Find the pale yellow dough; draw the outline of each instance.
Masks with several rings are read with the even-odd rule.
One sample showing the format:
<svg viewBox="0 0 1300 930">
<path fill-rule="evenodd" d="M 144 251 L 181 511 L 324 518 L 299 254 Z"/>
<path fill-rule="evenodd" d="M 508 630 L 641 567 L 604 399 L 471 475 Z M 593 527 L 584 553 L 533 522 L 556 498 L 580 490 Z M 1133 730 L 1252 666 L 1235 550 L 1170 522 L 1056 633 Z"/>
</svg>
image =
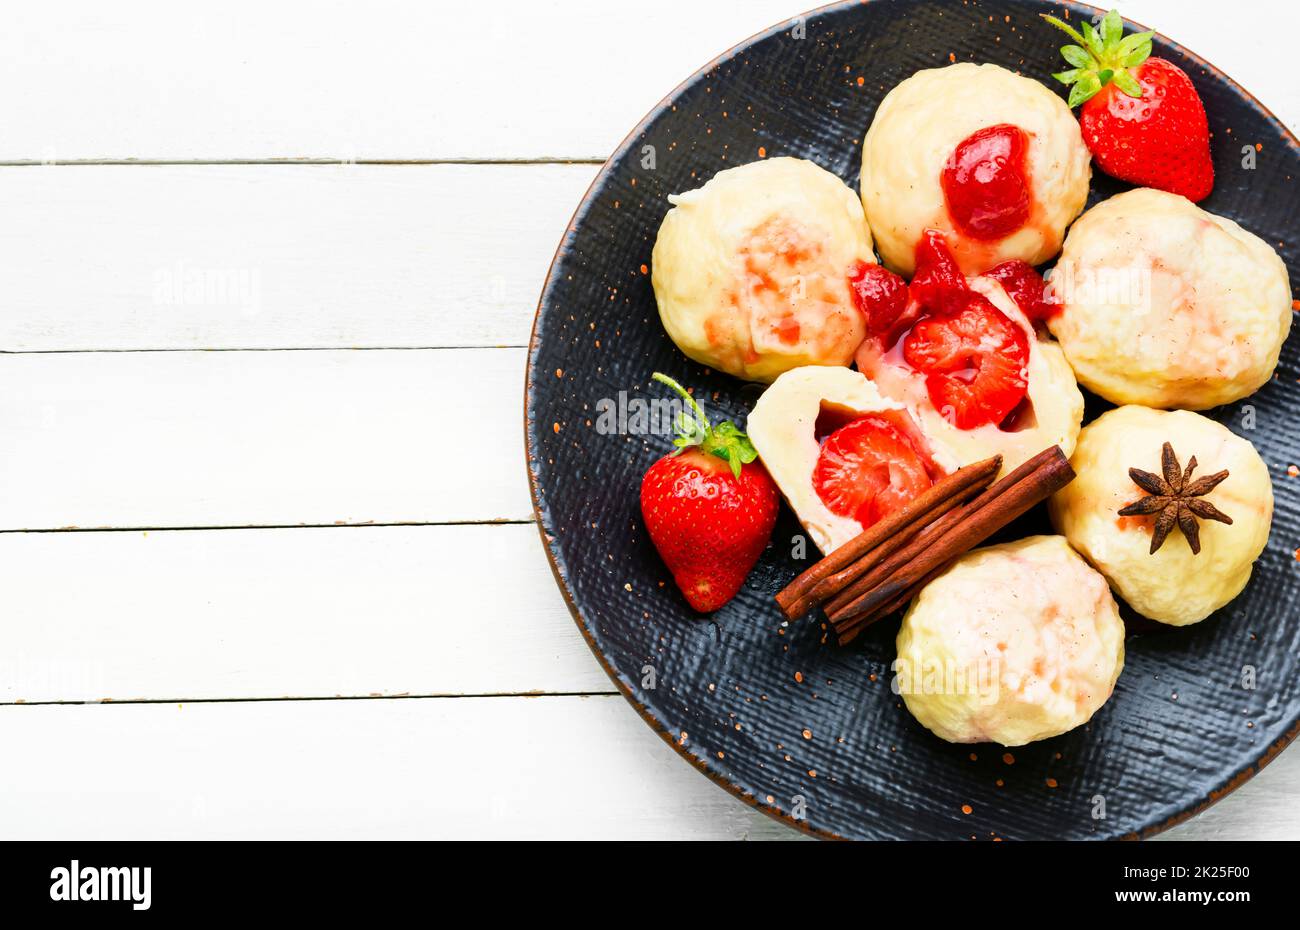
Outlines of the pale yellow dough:
<svg viewBox="0 0 1300 930">
<path fill-rule="evenodd" d="M 1128 405 L 1105 413 L 1082 430 L 1072 463 L 1078 477 L 1049 500 L 1052 523 L 1084 557 L 1107 577 L 1114 590 L 1137 611 L 1152 620 L 1179 626 L 1198 622 L 1236 597 L 1249 581 L 1253 564 L 1267 544 L 1273 509 L 1272 486 L 1268 470 L 1251 443 L 1204 416 L 1188 411 L 1168 412 Z M 1154 516 L 1120 517 L 1116 511 L 1146 495 L 1128 476 L 1130 466 L 1161 475 L 1161 446 L 1168 440 L 1184 469 L 1195 455 L 1198 465 L 1193 478 L 1227 469 L 1230 476 L 1204 498 L 1234 519 L 1231 526 L 1203 519 L 1198 526 L 1202 550 L 1195 556 L 1178 528 L 1174 529 L 1157 552 L 1149 553 Z"/>
<path fill-rule="evenodd" d="M 652 282 L 662 323 L 677 347 L 698 362 L 747 380 L 770 381 L 783 372 L 804 365 L 847 365 L 865 333 L 864 319 L 851 300 L 848 277 L 858 261 L 873 262 L 872 241 L 859 200 L 838 177 L 808 161 L 784 156 L 721 171 L 701 188 L 668 198 L 675 205 L 664 218 L 653 251 Z"/>
<path fill-rule="evenodd" d="M 1109 699 L 1124 662 L 1124 626 L 1106 581 L 1058 536 L 1035 536 L 1015 542 L 978 549 L 962 557 L 921 591 L 908 610 L 897 638 L 896 684 L 910 712 L 935 735 L 955 743 L 993 742 L 1012 747 L 1058 735 L 1085 723 Z"/>
<path fill-rule="evenodd" d="M 1058 444 L 1067 457 L 1072 453 L 1082 422 L 1084 403 L 1073 373 L 1059 345 L 1049 338 L 1038 338 L 1034 328 L 997 280 L 985 277 L 969 278 L 970 288 L 984 296 L 1025 332 L 1030 351 L 1026 369 L 1028 398 L 1034 412 L 1017 431 L 1002 430 L 994 423 L 968 430 L 959 429 L 930 401 L 923 374 L 911 370 L 896 356 L 881 357 L 874 340 L 865 341 L 856 356 L 858 368 L 875 382 L 883 395 L 904 404 L 924 433 L 967 464 L 1002 453 L 1004 475 L 1046 448 Z"/>
<path fill-rule="evenodd" d="M 1048 322 L 1082 384 L 1115 403 L 1202 409 L 1236 401 L 1256 391 L 1270 379 L 1292 322 L 1291 292 L 1286 267 L 1272 247 L 1230 220 L 1209 213 L 1182 197 L 1147 188 L 1120 193 L 1088 211 L 1072 228 L 1050 282 L 1064 309 Z"/>
<path fill-rule="evenodd" d="M 798 519 L 822 553 L 829 553 L 863 532 L 857 521 L 834 513 L 827 508 L 813 486 L 812 477 L 821 450 L 814 429 L 824 404 L 848 413 L 861 414 L 903 410 L 902 404 L 883 398 L 873 383 L 863 375 L 848 368 L 808 366 L 784 373 L 763 393 L 748 417 L 746 430 L 762 461 Z M 930 443 L 927 451 L 938 467 L 951 471 L 960 465 L 952 452 L 941 444 Z"/>
<path fill-rule="evenodd" d="M 965 273 L 979 274 L 1004 260 L 1019 259 L 1038 265 L 1058 254 L 1066 228 L 1085 207 L 1090 181 L 1090 155 L 1083 142 L 1078 122 L 1062 99 L 1040 83 L 992 64 L 963 63 L 918 72 L 892 89 L 879 106 L 864 141 L 860 194 L 884 264 L 907 277 L 914 272 L 914 249 L 926 228 L 943 231 Z M 1035 207 L 1027 224 L 1002 240 L 978 241 L 960 234 L 949 216 L 941 184 L 942 171 L 958 145 L 977 130 L 1000 124 L 1016 125 L 1030 135 L 1027 164 Z"/>
</svg>

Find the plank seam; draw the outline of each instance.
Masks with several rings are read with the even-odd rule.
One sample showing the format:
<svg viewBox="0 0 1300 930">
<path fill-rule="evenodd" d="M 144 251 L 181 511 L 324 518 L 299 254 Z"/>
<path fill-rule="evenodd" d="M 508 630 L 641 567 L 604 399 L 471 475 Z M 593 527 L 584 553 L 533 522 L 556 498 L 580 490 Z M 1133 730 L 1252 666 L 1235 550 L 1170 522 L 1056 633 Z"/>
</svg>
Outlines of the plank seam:
<svg viewBox="0 0 1300 930">
<path fill-rule="evenodd" d="M 424 166 L 450 165 L 483 166 L 577 165 L 601 166 L 607 158 L 596 156 L 542 156 L 531 158 L 474 158 L 380 159 L 299 158 L 226 159 L 60 159 L 56 160 L 22 159 L 0 160 L 0 167 L 86 167 L 231 166 Z"/>
<path fill-rule="evenodd" d="M 84 700 L 0 701 L 0 707 L 73 706 L 188 704 L 320 702 L 355 701 L 444 700 L 522 698 L 621 697 L 618 691 L 559 691 L 553 692 L 528 691 L 522 692 L 452 693 L 345 695 L 316 695 L 272 697 L 209 698 L 153 698 Z"/>
<path fill-rule="evenodd" d="M 478 520 L 358 522 L 285 524 L 205 525 L 185 526 L 130 526 L 30 528 L 0 529 L 0 534 L 116 533 L 129 532 L 191 532 L 253 530 L 311 529 L 363 529 L 395 527 L 484 526 L 503 525 L 533 525 L 536 521 L 532 518 L 492 518 Z"/>
<path fill-rule="evenodd" d="M 92 348 L 16 350 L 0 349 L 0 355 L 18 356 L 31 355 L 129 354 L 252 352 L 321 352 L 384 351 L 450 351 L 527 349 L 527 343 L 509 343 L 507 344 L 478 345 L 388 346 L 310 346 L 254 347 L 175 348 L 147 347 L 97 349 Z"/>
</svg>

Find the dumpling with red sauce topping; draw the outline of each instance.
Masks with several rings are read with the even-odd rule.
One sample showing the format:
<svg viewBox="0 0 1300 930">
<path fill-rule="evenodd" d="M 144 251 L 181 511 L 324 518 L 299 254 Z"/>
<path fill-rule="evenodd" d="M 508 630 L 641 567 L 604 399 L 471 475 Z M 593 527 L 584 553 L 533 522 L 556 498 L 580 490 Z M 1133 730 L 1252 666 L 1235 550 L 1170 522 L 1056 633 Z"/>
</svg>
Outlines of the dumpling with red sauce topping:
<svg viewBox="0 0 1300 930">
<path fill-rule="evenodd" d="M 892 89 L 879 106 L 864 140 L 860 195 L 885 266 L 903 275 L 912 275 L 916 248 L 925 229 L 946 233 L 958 264 L 970 276 L 1014 258 L 1038 266 L 1058 253 L 1067 227 L 1085 207 L 1090 181 L 1090 158 L 1077 121 L 1063 100 L 1040 83 L 992 64 L 963 63 L 918 72 Z"/>
<path fill-rule="evenodd" d="M 864 323 L 851 298 L 849 275 L 864 262 L 873 262 L 872 240 L 859 200 L 838 177 L 806 160 L 781 157 L 721 171 L 701 188 L 670 197 L 673 207 L 664 218 L 653 249 L 652 282 L 661 320 L 671 339 L 689 358 L 743 379 L 768 382 L 790 369 L 807 365 L 847 366 L 864 334 Z"/>
<path fill-rule="evenodd" d="M 884 396 L 902 404 L 923 432 L 967 463 L 1001 453 L 1004 474 L 1050 445 L 1059 445 L 1067 456 L 1072 452 L 1082 423 L 1083 398 L 1061 348 L 1048 336 L 1043 322 L 1058 310 L 1038 273 L 1028 264 L 1012 259 L 969 279 L 961 272 L 941 233 L 927 230 L 918 251 L 916 274 L 909 285 L 880 265 L 861 271 L 853 292 L 869 331 L 855 357 L 858 370 L 872 380 Z"/>
</svg>

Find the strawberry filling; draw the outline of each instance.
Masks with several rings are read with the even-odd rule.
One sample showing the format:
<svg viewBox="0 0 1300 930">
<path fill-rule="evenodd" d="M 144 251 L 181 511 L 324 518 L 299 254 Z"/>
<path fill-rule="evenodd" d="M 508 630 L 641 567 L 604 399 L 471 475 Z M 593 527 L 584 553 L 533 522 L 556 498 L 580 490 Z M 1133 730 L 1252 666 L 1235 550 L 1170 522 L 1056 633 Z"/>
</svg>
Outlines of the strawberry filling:
<svg viewBox="0 0 1300 930">
<path fill-rule="evenodd" d="M 1044 321 L 1060 310 L 1059 304 L 1048 294 L 1044 280 L 1031 265 L 1021 260 L 1008 260 L 985 272 L 984 276 L 997 280 L 1023 313 L 1032 321 Z"/>
<path fill-rule="evenodd" d="M 902 355 L 909 365 L 926 376 L 926 388 L 933 406 L 956 427 L 965 430 L 1003 422 L 1027 394 L 1028 341 L 1024 331 L 982 296 L 971 292 L 959 312 L 924 318 L 905 336 Z"/>
<path fill-rule="evenodd" d="M 865 529 L 912 500 L 932 485 L 931 467 L 903 428 L 886 414 L 870 414 L 837 429 L 824 440 L 813 474 L 813 486 L 822 502 L 834 513 L 855 520 Z"/>
<path fill-rule="evenodd" d="M 1021 228 L 1028 221 L 1031 207 L 1031 192 L 1026 163 L 1028 137 L 1024 130 L 1008 123 L 982 128 L 964 139 L 951 154 L 941 175 L 941 183 L 949 215 L 958 229 L 969 238 L 986 241 L 1001 239 Z"/>
<path fill-rule="evenodd" d="M 908 285 L 903 278 L 879 265 L 860 261 L 849 275 L 850 292 L 855 305 L 865 318 L 868 331 L 875 336 L 886 337 L 896 329 L 906 311 L 909 297 Z"/>
<path fill-rule="evenodd" d="M 933 406 L 957 428 L 967 430 L 993 424 L 1009 432 L 1031 427 L 1035 419 L 1029 398 L 1026 370 L 1030 356 L 1027 332 L 971 288 L 954 259 L 942 232 L 926 230 L 916 248 L 916 273 L 903 296 L 901 279 L 879 266 L 863 266 L 850 278 L 856 302 L 868 320 L 870 335 L 857 354 L 858 367 L 872 377 L 875 365 L 887 364 L 905 365 L 924 376 L 927 393 Z M 1015 260 L 1002 263 L 985 273 L 999 282 L 1029 320 L 1042 321 L 1058 309 L 1037 272 L 1024 261 Z"/>
<path fill-rule="evenodd" d="M 948 247 L 942 233 L 929 229 L 924 232 L 916 248 L 916 269 L 908 291 L 910 297 L 926 310 L 933 312 L 949 312 L 960 308 L 969 289 L 966 279 Z"/>
</svg>

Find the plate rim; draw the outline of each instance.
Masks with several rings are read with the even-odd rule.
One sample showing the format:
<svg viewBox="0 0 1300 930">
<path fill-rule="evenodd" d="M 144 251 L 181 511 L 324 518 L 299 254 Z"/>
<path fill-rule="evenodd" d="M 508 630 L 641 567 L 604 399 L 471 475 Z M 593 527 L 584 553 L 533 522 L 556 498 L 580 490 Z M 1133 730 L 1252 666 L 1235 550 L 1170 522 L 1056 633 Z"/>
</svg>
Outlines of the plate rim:
<svg viewBox="0 0 1300 930">
<path fill-rule="evenodd" d="M 606 657 L 571 592 L 553 537 L 547 533 L 546 520 L 549 508 L 542 505 L 537 454 L 534 443 L 536 357 L 540 349 L 539 333 L 549 294 L 555 283 L 558 266 L 568 253 L 579 225 L 594 204 L 593 193 L 607 181 L 615 164 L 630 148 L 638 136 L 685 90 L 739 52 L 786 29 L 792 23 L 885 0 L 839 0 L 785 18 L 722 51 L 675 86 L 650 109 L 606 158 L 570 216 L 547 270 L 538 299 L 525 358 L 523 429 L 530 498 L 535 525 L 553 576 L 577 628 L 605 674 L 640 718 L 684 761 L 730 795 L 788 827 L 815 838 L 839 840 L 853 839 L 795 818 L 776 807 L 765 804 L 712 767 L 708 760 L 695 756 L 681 746 L 649 707 L 640 702 Z M 1134 840 L 1147 839 L 1194 818 L 1248 782 L 1300 736 L 1300 711 L 1285 734 L 1268 744 L 1204 798 L 1194 799 L 1173 814 L 1111 839 Z M 1159 40 L 1230 86 L 1281 130 L 1293 151 L 1300 151 L 1300 144 L 1294 132 L 1263 103 L 1220 68 L 1163 33 L 1125 16 L 1124 23 L 1141 31 L 1152 31 Z M 1058 4 L 1103 15 L 1106 10 L 1078 0 Z"/>
</svg>

